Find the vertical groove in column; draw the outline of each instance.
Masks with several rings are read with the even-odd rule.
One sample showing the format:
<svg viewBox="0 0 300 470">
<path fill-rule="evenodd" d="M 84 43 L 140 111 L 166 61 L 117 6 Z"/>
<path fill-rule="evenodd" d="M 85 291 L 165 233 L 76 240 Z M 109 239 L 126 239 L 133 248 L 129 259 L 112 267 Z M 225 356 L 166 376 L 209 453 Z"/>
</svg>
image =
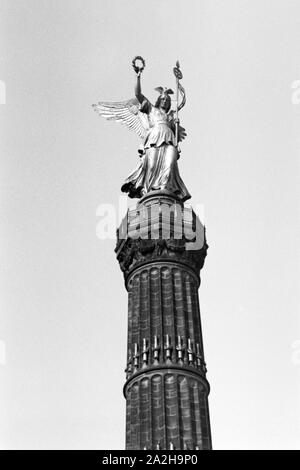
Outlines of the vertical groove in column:
<svg viewBox="0 0 300 470">
<path fill-rule="evenodd" d="M 134 306 L 133 304 L 132 326 L 132 348 L 134 348 L 134 343 L 139 344 L 140 340 L 139 339 L 139 334 L 140 312 L 140 274 L 138 273 L 134 276 L 133 281 L 133 300 Z M 132 354 L 133 355 L 134 354 L 134 350 L 133 349 Z"/>
<path fill-rule="evenodd" d="M 191 339 L 193 343 L 195 339 L 194 333 L 193 314 L 192 307 L 191 286 L 191 279 L 190 275 L 187 274 L 185 278 L 186 301 L 187 315 L 188 331 L 188 335 L 190 339 Z"/>
<path fill-rule="evenodd" d="M 161 268 L 162 297 L 163 324 L 164 339 L 167 334 L 169 335 L 172 346 L 172 354 L 173 360 L 175 357 L 175 338 L 174 317 L 173 300 L 173 296 L 172 287 L 173 289 L 172 280 L 171 270 L 169 267 Z"/>
<path fill-rule="evenodd" d="M 196 298 L 197 308 L 199 320 L 199 325 L 198 323 L 199 329 L 199 338 L 200 346 L 203 358 L 203 360 L 205 356 L 204 351 L 203 339 L 202 332 L 201 315 L 200 309 L 200 305 L 199 298 L 198 290 L 196 287 Z"/>
<path fill-rule="evenodd" d="M 188 339 L 189 337 L 188 318 L 187 297 L 185 285 L 186 280 L 186 273 L 183 271 L 181 274 L 182 286 L 183 304 L 184 324 L 184 331 L 185 331 L 183 344 L 186 349 L 188 344 L 187 338 Z M 187 364 L 188 362 L 187 358 L 187 354 L 185 354 L 184 357 L 184 363 Z"/>
<path fill-rule="evenodd" d="M 128 340 L 127 347 L 127 365 L 130 361 L 132 365 L 132 319 L 133 301 L 132 284 L 129 288 L 128 295 L 128 323 L 127 342 Z"/>
<path fill-rule="evenodd" d="M 193 380 L 191 384 L 193 397 L 194 409 L 194 415 L 195 419 L 194 423 L 195 429 L 195 440 L 194 445 L 199 447 L 199 449 L 202 449 L 202 439 L 201 420 L 200 411 L 199 394 L 202 387 L 200 385 L 197 381 Z"/>
<path fill-rule="evenodd" d="M 191 279 L 190 288 L 191 286 L 191 299 L 192 305 L 193 319 L 194 331 L 195 339 L 195 343 L 199 343 L 200 346 L 201 344 L 200 331 L 200 313 L 198 309 L 198 301 L 197 303 L 198 298 L 198 294 L 194 279 Z M 196 345 L 195 348 L 196 350 Z"/>
<path fill-rule="evenodd" d="M 202 437 L 202 443 L 203 449 L 210 449 L 210 433 L 208 417 L 208 403 L 206 393 L 205 391 L 200 391 L 199 393 L 200 409 L 201 425 Z"/>
<path fill-rule="evenodd" d="M 160 343 L 160 361 L 161 363 L 164 359 L 164 348 L 163 350 L 164 344 L 164 322 L 163 315 L 162 296 L 162 272 L 163 268 L 159 268 L 159 297 L 158 304 L 159 302 L 160 320 L 160 335 L 159 339 Z"/>
<path fill-rule="evenodd" d="M 195 386 L 197 386 L 197 384 L 195 380 L 190 378 L 188 380 L 189 398 L 191 414 L 192 437 L 192 449 L 196 449 L 195 448 L 197 442 L 196 425 L 196 409 L 193 391 Z"/>
<path fill-rule="evenodd" d="M 143 338 L 146 338 L 149 344 L 149 336 L 150 330 L 149 326 L 150 320 L 149 316 L 148 289 L 148 271 L 144 270 L 141 274 L 140 281 L 141 282 L 140 289 L 140 341 L 139 345 L 140 361 L 140 367 L 142 364 L 142 360 Z"/>
<path fill-rule="evenodd" d="M 185 319 L 184 311 L 182 281 L 182 275 L 180 270 L 176 268 L 177 269 L 173 269 L 173 279 L 174 301 L 174 312 L 175 320 L 176 336 L 180 335 L 185 344 L 186 342 Z"/>
<path fill-rule="evenodd" d="M 170 443 L 172 442 L 176 449 L 180 449 L 179 430 L 179 419 L 178 406 L 177 383 L 177 374 L 166 374 L 165 377 L 165 405 L 166 427 L 166 449 L 170 449 Z"/>
<path fill-rule="evenodd" d="M 208 428 L 208 444 L 207 449 L 211 450 L 213 449 L 212 444 L 211 427 L 209 410 L 208 395 L 209 394 L 205 394 L 206 408 L 206 420 Z"/>
<path fill-rule="evenodd" d="M 148 309 L 148 364 L 152 364 L 152 349 L 153 337 L 152 326 L 151 305 L 151 296 L 150 291 L 151 293 L 150 280 L 150 269 L 148 268 L 147 289 Z"/>
<path fill-rule="evenodd" d="M 140 449 L 139 423 L 139 387 L 138 383 L 136 383 L 132 385 L 131 392 L 131 444 L 130 449 L 133 450 Z"/>
<path fill-rule="evenodd" d="M 177 394 L 178 406 L 178 417 L 179 437 L 179 449 L 183 449 L 183 423 L 181 409 L 181 404 L 180 399 L 181 395 L 180 382 L 181 376 L 177 374 L 176 377 Z"/>
<path fill-rule="evenodd" d="M 164 420 L 163 397 L 162 377 L 158 374 L 152 377 L 151 389 L 152 401 L 152 445 L 155 450 L 158 443 L 162 449 L 164 447 L 164 431 L 165 424 Z"/>
<path fill-rule="evenodd" d="M 151 342 L 153 345 L 153 338 L 155 334 L 161 342 L 162 332 L 161 317 L 160 294 L 160 279 L 159 281 L 160 273 L 159 268 L 150 268 L 150 314 L 151 330 L 152 334 L 151 338 Z"/>
<path fill-rule="evenodd" d="M 126 449 L 130 449 L 131 447 L 131 387 L 129 387 L 127 392 L 126 409 Z"/>
<path fill-rule="evenodd" d="M 192 445 L 193 438 L 192 433 L 191 410 L 190 408 L 188 378 L 184 376 L 179 376 L 179 382 L 180 398 L 179 396 L 180 409 L 182 428 L 182 449 L 188 448 L 191 449 Z"/>
<path fill-rule="evenodd" d="M 166 418 L 165 399 L 165 385 L 163 377 L 164 377 L 164 374 L 162 374 L 161 379 L 162 391 L 161 389 L 162 405 L 162 414 L 163 420 L 162 429 L 163 437 L 161 445 L 162 449 L 167 449 L 167 445 L 166 426 Z"/>
<path fill-rule="evenodd" d="M 140 383 L 139 391 L 140 395 L 139 400 L 140 398 L 140 449 L 145 449 L 143 448 L 150 449 L 151 447 L 151 436 L 150 438 L 151 430 L 151 424 L 150 413 L 151 411 L 149 378 L 143 378 Z"/>
</svg>

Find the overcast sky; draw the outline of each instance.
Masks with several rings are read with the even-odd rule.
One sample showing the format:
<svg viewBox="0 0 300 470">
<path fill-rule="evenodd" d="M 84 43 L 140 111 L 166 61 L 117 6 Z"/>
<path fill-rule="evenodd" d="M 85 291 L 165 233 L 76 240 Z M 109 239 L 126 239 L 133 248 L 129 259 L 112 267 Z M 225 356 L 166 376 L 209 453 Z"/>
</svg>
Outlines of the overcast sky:
<svg viewBox="0 0 300 470">
<path fill-rule="evenodd" d="M 143 55 L 147 64 L 141 80 L 145 96 L 154 101 L 157 86 L 175 87 L 172 66 L 180 59 L 188 101 L 181 113 L 181 123 L 188 133 L 179 162 L 180 173 L 192 196 L 191 205 L 203 205 L 209 250 L 202 274 L 200 300 L 208 378 L 211 385 L 210 408 L 213 445 L 214 449 L 253 449 L 300 448 L 300 350 L 299 285 L 299 196 L 300 104 L 293 94 L 300 78 L 300 2 L 288 0 L 188 0 L 13 0 L 0 0 L 0 79 L 6 87 L 6 104 L 0 104 L 1 195 L 0 200 L 0 310 L 0 439 L 2 448 L 124 449 L 125 431 L 125 402 L 122 392 L 125 376 L 127 321 L 127 295 L 114 251 L 115 240 L 99 240 L 96 235 L 97 209 L 103 203 L 113 204 L 117 211 L 122 181 L 138 165 L 138 137 L 119 124 L 103 121 L 89 106 L 100 100 L 123 100 L 133 97 L 134 75 L 130 62 L 135 55 Z"/>
</svg>

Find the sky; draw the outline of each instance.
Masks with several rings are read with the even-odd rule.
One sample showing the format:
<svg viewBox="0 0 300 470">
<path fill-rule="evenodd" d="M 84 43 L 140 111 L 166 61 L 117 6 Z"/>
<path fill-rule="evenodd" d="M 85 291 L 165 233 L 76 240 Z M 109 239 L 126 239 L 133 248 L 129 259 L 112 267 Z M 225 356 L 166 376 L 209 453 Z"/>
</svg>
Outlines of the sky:
<svg viewBox="0 0 300 470">
<path fill-rule="evenodd" d="M 0 447 L 4 449 L 123 449 L 125 444 L 125 401 L 122 392 L 125 376 L 127 321 L 127 296 L 122 275 L 114 254 L 115 239 L 97 237 L 99 207 L 109 203 L 118 214 L 125 215 L 124 198 L 120 200 L 120 188 L 125 178 L 138 165 L 138 137 L 123 126 L 99 118 L 90 106 L 100 100 L 119 101 L 132 98 L 135 77 L 131 64 L 133 56 L 142 55 L 147 63 L 142 76 L 142 91 L 152 102 L 156 97 L 155 86 L 176 87 L 172 69 L 179 59 L 188 100 L 179 117 L 188 134 L 179 159 L 180 173 L 193 198 L 188 202 L 201 208 L 210 248 L 201 274 L 200 301 L 206 359 L 211 390 L 209 398 L 213 447 L 217 449 L 300 449 L 299 209 L 300 92 L 300 3 L 292 0 L 191 0 L 184 2 L 177 0 L 0 0 L 0 294 Z"/>
</svg>

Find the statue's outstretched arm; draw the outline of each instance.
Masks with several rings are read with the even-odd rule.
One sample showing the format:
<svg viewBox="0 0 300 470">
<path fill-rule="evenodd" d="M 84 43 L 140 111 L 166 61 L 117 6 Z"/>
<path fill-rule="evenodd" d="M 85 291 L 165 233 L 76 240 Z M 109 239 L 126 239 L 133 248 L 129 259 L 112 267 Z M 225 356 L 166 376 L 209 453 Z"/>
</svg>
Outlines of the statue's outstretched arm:
<svg viewBox="0 0 300 470">
<path fill-rule="evenodd" d="M 137 79 L 135 87 L 135 95 L 140 104 L 142 104 L 145 99 L 145 98 L 141 91 L 141 72 L 138 72 L 137 75 Z"/>
</svg>

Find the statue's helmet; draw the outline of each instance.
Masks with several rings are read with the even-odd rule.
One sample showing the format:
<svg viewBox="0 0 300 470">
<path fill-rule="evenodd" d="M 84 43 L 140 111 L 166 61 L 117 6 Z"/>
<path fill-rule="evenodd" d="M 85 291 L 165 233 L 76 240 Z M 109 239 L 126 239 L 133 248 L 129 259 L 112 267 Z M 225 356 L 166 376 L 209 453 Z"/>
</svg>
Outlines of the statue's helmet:
<svg viewBox="0 0 300 470">
<path fill-rule="evenodd" d="M 174 93 L 172 89 L 164 87 L 157 87 L 156 86 L 155 91 L 159 92 L 159 96 L 156 101 L 155 106 L 156 107 L 160 107 L 161 100 L 163 99 L 166 101 L 167 107 L 167 112 L 170 110 L 171 106 L 171 100 L 170 95 Z"/>
</svg>

